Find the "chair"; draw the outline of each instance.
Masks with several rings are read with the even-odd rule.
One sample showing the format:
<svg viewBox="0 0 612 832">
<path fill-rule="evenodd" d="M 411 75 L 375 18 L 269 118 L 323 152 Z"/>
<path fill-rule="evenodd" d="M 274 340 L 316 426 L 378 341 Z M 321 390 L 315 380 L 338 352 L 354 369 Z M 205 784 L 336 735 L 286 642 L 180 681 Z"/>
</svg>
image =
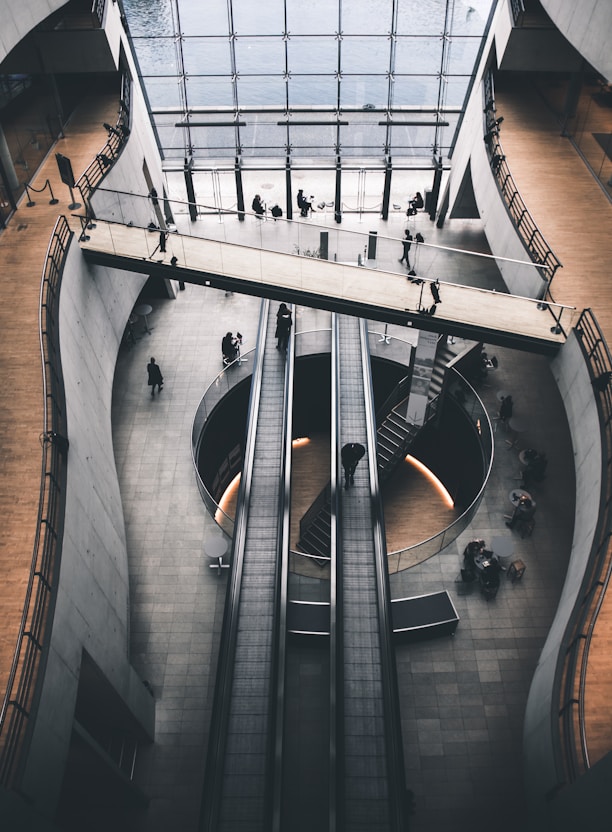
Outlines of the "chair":
<svg viewBox="0 0 612 832">
<path fill-rule="evenodd" d="M 517 559 L 511 563 L 508 569 L 507 574 L 507 578 L 511 579 L 513 583 L 518 580 L 521 580 L 526 568 L 525 564 L 521 559 Z"/>
<path fill-rule="evenodd" d="M 496 570 L 495 572 L 487 575 L 485 571 L 481 573 L 480 578 L 481 592 L 487 601 L 496 598 L 500 583 L 499 574 Z"/>
<path fill-rule="evenodd" d="M 535 516 L 522 518 L 518 517 L 516 521 L 516 525 L 523 539 L 526 536 L 531 536 L 534 530 L 535 526 Z"/>
</svg>

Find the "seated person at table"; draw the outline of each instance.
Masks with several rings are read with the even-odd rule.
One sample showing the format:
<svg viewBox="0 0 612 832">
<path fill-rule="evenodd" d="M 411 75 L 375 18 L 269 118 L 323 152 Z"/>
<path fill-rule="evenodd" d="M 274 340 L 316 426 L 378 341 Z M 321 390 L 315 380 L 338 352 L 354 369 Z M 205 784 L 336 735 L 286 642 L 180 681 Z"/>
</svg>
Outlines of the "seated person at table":
<svg viewBox="0 0 612 832">
<path fill-rule="evenodd" d="M 416 214 L 418 210 L 422 209 L 424 206 L 424 201 L 421 193 L 417 192 L 415 196 L 409 201 L 409 208 L 407 212 L 408 215 L 412 215 Z"/>
<path fill-rule="evenodd" d="M 237 341 L 231 332 L 227 332 L 222 341 L 222 351 L 224 363 L 228 364 L 235 360 L 238 352 Z"/>
<path fill-rule="evenodd" d="M 472 569 L 475 567 L 474 558 L 485 550 L 485 544 L 484 540 L 476 539 L 469 542 L 466 547 L 463 554 L 464 562 L 466 568 Z"/>
<path fill-rule="evenodd" d="M 299 189 L 297 196 L 297 204 L 300 211 L 302 217 L 307 217 L 310 210 L 312 210 L 312 205 L 310 201 L 304 197 L 303 193 L 303 189 Z"/>
<path fill-rule="evenodd" d="M 526 488 L 535 482 L 541 482 L 544 478 L 547 465 L 547 458 L 545 454 L 537 454 L 534 458 L 530 459 L 523 472 L 522 478 L 521 487 Z"/>
<path fill-rule="evenodd" d="M 513 514 L 510 520 L 505 522 L 509 528 L 513 528 L 517 521 L 527 521 L 532 519 L 535 513 L 535 508 L 531 499 L 523 495 L 519 499 L 518 503 L 514 510 Z"/>
<path fill-rule="evenodd" d="M 265 207 L 261 200 L 260 194 L 256 194 L 253 200 L 252 205 L 252 209 L 258 217 L 262 217 L 265 212 Z"/>
</svg>

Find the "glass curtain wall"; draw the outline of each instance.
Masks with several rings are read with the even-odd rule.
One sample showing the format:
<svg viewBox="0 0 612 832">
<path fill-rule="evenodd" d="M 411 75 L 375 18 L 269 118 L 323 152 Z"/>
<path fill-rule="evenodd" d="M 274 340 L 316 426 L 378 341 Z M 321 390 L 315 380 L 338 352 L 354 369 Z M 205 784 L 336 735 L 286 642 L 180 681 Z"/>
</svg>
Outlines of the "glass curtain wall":
<svg viewBox="0 0 612 832">
<path fill-rule="evenodd" d="M 381 203 L 383 176 L 368 176 L 364 171 L 394 168 L 430 170 L 447 163 L 493 0 L 308 0 L 268 0 L 264 3 L 238 0 L 122 0 L 166 171 L 181 170 L 187 159 L 195 172 L 246 170 L 329 170 L 332 181 L 337 167 L 349 171 L 345 201 L 346 210 L 366 210 Z"/>
</svg>

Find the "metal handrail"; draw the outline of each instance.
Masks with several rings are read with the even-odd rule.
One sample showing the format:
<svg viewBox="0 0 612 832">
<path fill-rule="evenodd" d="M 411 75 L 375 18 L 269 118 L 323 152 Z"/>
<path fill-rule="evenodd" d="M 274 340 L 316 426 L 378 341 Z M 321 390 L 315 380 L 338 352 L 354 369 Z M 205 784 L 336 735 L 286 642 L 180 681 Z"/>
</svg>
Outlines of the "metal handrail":
<svg viewBox="0 0 612 832">
<path fill-rule="evenodd" d="M 33 553 L 21 622 L 5 695 L 0 713 L 0 783 L 8 789 L 14 785 L 26 740 L 25 734 L 34 705 L 40 695 L 42 677 L 39 671 L 45 659 L 44 649 L 50 634 L 49 622 L 52 618 L 61 552 L 61 531 L 64 515 L 67 442 L 63 379 L 60 360 L 58 323 L 59 291 L 64 263 L 73 233 L 65 217 L 59 216 L 48 247 L 41 281 L 39 322 L 44 410 L 43 415 L 41 484 Z"/>
<path fill-rule="evenodd" d="M 493 73 L 491 69 L 485 76 L 483 87 L 485 123 L 485 136 L 489 137 L 486 143 L 492 171 L 511 218 L 533 262 L 540 267 L 540 275 L 547 284 L 541 298 L 549 297 L 549 287 L 555 273 L 562 265 L 541 233 L 522 198 L 510 172 L 499 136 L 499 124 L 497 124 L 494 92 Z"/>
<path fill-rule="evenodd" d="M 94 216 L 90 201 L 91 195 L 101 182 L 119 156 L 126 142 L 130 132 L 131 98 L 131 81 L 128 73 L 124 71 L 121 81 L 121 94 L 119 115 L 114 126 L 109 129 L 109 134 L 105 144 L 79 178 L 75 184 L 79 191 L 86 207 L 87 219 Z"/>
<path fill-rule="evenodd" d="M 597 621 L 612 575 L 612 390 L 609 382 L 612 377 L 612 356 L 598 323 L 591 310 L 587 309 L 582 312 L 575 330 L 590 376 L 597 390 L 597 405 L 600 423 L 602 448 L 602 475 L 598 524 L 587 563 L 587 567 L 563 641 L 565 648 L 560 657 L 556 672 L 554 699 L 558 702 L 557 713 L 558 747 L 566 782 L 573 782 L 590 767 L 586 738 L 585 707 L 586 676 L 591 642 Z"/>
</svg>

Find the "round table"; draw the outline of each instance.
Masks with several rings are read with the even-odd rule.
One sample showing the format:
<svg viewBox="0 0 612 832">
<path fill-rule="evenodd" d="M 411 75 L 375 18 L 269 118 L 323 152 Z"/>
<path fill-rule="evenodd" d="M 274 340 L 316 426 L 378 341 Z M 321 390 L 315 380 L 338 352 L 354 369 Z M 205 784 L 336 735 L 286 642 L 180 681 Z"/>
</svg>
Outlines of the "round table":
<svg viewBox="0 0 612 832">
<path fill-rule="evenodd" d="M 144 321 L 145 331 L 149 334 L 151 334 L 151 330 L 148 325 L 147 317 L 152 311 L 152 306 L 148 304 L 144 303 L 134 308 L 134 313 L 139 316 L 143 317 Z"/>
<path fill-rule="evenodd" d="M 228 552 L 228 543 L 225 537 L 218 535 L 205 538 L 204 545 L 204 551 L 207 557 L 211 559 L 212 563 L 209 564 L 210 568 L 216 568 L 220 571 L 221 568 L 229 566 L 227 564 L 223 564 L 223 556 Z"/>
<path fill-rule="evenodd" d="M 521 498 L 523 498 L 531 500 L 532 507 L 535 508 L 536 504 L 531 494 L 523 489 L 519 488 L 515 488 L 510 491 L 509 496 L 510 501 L 515 508 L 519 505 Z"/>
<path fill-rule="evenodd" d="M 514 543 L 511 537 L 509 536 L 497 536 L 492 539 L 491 546 L 494 553 L 503 566 L 501 567 L 505 567 L 506 563 L 512 556 L 514 552 Z"/>
<path fill-rule="evenodd" d="M 507 439 L 506 442 L 510 448 L 516 448 L 520 434 L 526 431 L 527 427 L 526 423 L 518 417 L 512 416 L 507 423 L 509 429 L 514 434 L 514 438 L 511 440 Z"/>
</svg>

